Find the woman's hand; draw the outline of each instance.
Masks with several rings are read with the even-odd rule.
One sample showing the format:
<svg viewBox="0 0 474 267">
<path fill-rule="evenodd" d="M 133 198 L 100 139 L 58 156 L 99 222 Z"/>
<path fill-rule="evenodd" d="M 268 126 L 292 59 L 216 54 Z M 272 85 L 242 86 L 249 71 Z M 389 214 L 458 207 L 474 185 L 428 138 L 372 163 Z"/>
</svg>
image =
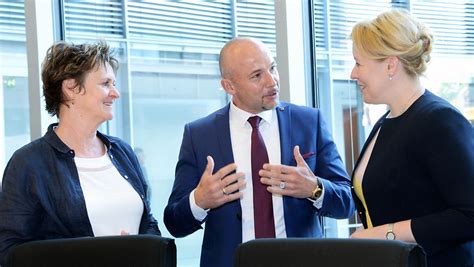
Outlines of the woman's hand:
<svg viewBox="0 0 474 267">
<path fill-rule="evenodd" d="M 389 229 L 388 224 L 382 225 L 366 229 L 362 227 L 358 228 L 349 238 L 357 238 L 380 239 L 386 239 L 386 235 Z M 411 229 L 411 220 L 399 221 L 401 222 L 394 223 L 392 231 L 394 232 L 395 236 L 395 240 L 399 240 L 407 242 L 411 242 L 416 243 L 413 233 Z"/>
<path fill-rule="evenodd" d="M 383 226 L 379 226 L 371 228 L 365 229 L 362 227 L 357 228 L 357 230 L 352 234 L 351 234 L 350 238 L 359 238 L 378 239 L 385 239 L 386 231 L 383 231 L 384 227 L 386 230 L 387 226 L 388 225 L 381 225 Z"/>
</svg>

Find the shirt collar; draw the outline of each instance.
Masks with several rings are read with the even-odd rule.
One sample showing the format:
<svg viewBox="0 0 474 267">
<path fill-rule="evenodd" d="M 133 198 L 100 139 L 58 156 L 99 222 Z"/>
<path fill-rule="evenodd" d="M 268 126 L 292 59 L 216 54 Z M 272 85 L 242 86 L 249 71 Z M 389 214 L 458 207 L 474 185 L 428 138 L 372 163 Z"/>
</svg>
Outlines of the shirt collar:
<svg viewBox="0 0 474 267">
<path fill-rule="evenodd" d="M 57 150 L 63 153 L 68 153 L 72 155 L 74 154 L 70 152 L 72 151 L 67 145 L 63 143 L 54 130 L 54 128 L 58 126 L 58 123 L 54 123 L 50 125 L 49 126 L 47 132 L 44 136 L 45 140 L 53 147 Z M 111 146 L 111 144 L 115 142 L 115 140 L 111 139 L 107 136 L 97 131 L 97 135 L 105 145 L 106 146 L 108 151 L 110 150 Z"/>
<path fill-rule="evenodd" d="M 262 118 L 262 120 L 269 124 L 271 124 L 274 118 L 275 114 L 275 109 L 268 110 L 261 112 L 257 114 L 250 113 L 239 108 L 232 102 L 234 101 L 230 101 L 230 108 L 229 112 L 230 120 L 235 121 L 236 125 L 240 125 L 243 127 L 245 126 L 249 118 L 253 116 L 258 116 Z"/>
</svg>

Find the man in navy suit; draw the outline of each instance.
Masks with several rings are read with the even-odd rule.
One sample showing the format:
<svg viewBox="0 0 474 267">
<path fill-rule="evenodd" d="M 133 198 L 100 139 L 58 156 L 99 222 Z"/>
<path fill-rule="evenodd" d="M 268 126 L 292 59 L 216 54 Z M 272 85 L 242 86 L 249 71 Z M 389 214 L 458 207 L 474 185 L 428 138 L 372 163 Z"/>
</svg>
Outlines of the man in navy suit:
<svg viewBox="0 0 474 267">
<path fill-rule="evenodd" d="M 293 237 L 323 237 L 319 216 L 327 216 L 340 219 L 350 217 L 354 210 L 351 198 L 350 181 L 327 127 L 318 110 L 286 103 L 279 103 L 279 77 L 275 62 L 269 49 L 261 42 L 252 38 L 236 38 L 226 44 L 220 54 L 221 84 L 225 91 L 233 97 L 228 105 L 206 117 L 185 125 L 173 189 L 164 213 L 164 223 L 171 234 L 176 237 L 184 237 L 202 228 L 201 224 L 206 223 L 201 258 L 201 266 L 232 266 L 234 250 L 241 243 L 256 238 L 253 195 L 251 142 L 252 127 L 247 120 L 256 115 L 261 118 L 259 130 L 268 154 L 268 163 L 264 164 L 254 179 L 266 186 L 273 212 L 274 236 L 278 238 Z"/>
</svg>

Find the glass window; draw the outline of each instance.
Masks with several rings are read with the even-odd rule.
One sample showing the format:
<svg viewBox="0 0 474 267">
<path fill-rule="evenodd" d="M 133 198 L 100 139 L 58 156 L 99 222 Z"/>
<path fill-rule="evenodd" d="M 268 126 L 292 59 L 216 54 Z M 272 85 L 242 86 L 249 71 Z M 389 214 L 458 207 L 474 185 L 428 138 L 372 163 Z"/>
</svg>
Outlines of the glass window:
<svg viewBox="0 0 474 267">
<path fill-rule="evenodd" d="M 474 69 L 462 66 L 472 66 L 474 63 L 474 18 L 472 15 L 474 11 L 474 2 L 469 0 L 464 0 L 451 2 L 435 1 L 423 1 L 419 0 L 412 3 L 412 13 L 421 21 L 427 24 L 434 36 L 434 45 L 432 59 L 428 67 L 425 79 L 423 81 L 429 90 L 447 100 L 461 111 L 471 122 L 474 126 Z M 452 14 L 447 17 L 447 13 Z"/>
<path fill-rule="evenodd" d="M 2 173 L 8 160 L 17 149 L 30 141 L 29 111 L 28 92 L 28 82 L 25 34 L 24 1 L 2 1 L 0 4 L 0 103 L 0 169 Z"/>
</svg>

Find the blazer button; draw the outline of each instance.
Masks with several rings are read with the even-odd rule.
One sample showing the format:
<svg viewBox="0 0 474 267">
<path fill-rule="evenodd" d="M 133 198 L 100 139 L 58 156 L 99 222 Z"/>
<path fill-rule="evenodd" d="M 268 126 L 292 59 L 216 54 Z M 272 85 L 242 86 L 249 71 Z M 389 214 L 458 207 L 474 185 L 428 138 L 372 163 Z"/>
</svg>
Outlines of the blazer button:
<svg viewBox="0 0 474 267">
<path fill-rule="evenodd" d="M 128 179 L 128 176 L 126 175 L 123 176 L 125 177 L 123 178 Z"/>
<path fill-rule="evenodd" d="M 110 155 L 110 156 L 113 160 L 113 155 L 111 154 Z"/>
</svg>

